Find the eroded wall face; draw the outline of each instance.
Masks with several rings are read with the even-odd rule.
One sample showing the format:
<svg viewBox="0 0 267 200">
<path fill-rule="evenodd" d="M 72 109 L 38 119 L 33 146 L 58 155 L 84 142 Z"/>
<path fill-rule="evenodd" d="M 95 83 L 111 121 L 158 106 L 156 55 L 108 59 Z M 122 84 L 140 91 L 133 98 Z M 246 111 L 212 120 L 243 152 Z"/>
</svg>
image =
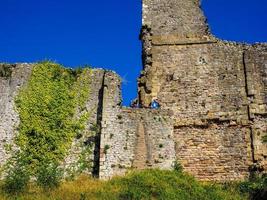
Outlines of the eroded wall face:
<svg viewBox="0 0 267 200">
<path fill-rule="evenodd" d="M 176 157 L 183 166 L 185 170 L 189 172 L 199 179 L 209 181 L 213 180 L 220 181 L 228 181 L 241 180 L 247 178 L 249 175 L 249 167 L 252 163 L 251 157 L 250 136 L 250 130 L 248 127 L 236 126 L 230 126 L 226 123 L 219 124 L 213 123 L 208 126 L 176 127 L 174 133 L 176 144 Z"/>
<path fill-rule="evenodd" d="M 254 157 L 255 161 L 260 169 L 266 171 L 267 169 L 267 144 L 262 142 L 262 137 L 267 134 L 267 45 L 255 45 L 254 47 L 247 50 L 244 54 L 244 62 L 246 75 L 247 85 L 247 89 L 249 104 L 249 111 L 248 113 L 252 124 L 251 128 L 253 140 L 254 150 Z"/>
<path fill-rule="evenodd" d="M 247 97 L 245 89 L 245 83 L 243 61 L 243 52 L 241 48 L 229 45 L 207 44 L 193 44 L 191 45 L 176 45 L 154 46 L 152 50 L 153 60 L 152 66 L 146 69 L 146 76 L 140 78 L 146 83 L 145 85 L 152 93 L 146 93 L 147 88 L 142 91 L 142 102 L 147 105 L 151 102 L 152 97 L 157 96 L 160 100 L 161 104 L 163 108 L 171 108 L 174 112 L 176 123 L 183 125 L 188 124 L 201 123 L 205 120 L 214 119 L 242 121 L 248 120 L 247 109 Z"/>
<path fill-rule="evenodd" d="M 80 117 L 85 112 L 89 114 L 89 119 L 86 121 L 84 131 L 78 136 L 74 136 L 71 147 L 66 154 L 66 158 L 61 163 L 66 171 L 66 175 L 72 173 L 76 174 L 81 169 L 82 165 L 88 165 L 88 167 L 83 171 L 90 174 L 99 174 L 99 146 L 98 148 L 100 129 L 97 127 L 100 126 L 102 113 L 103 86 L 103 82 L 105 71 L 100 69 L 94 69 L 86 71 L 86 75 L 90 80 L 85 87 L 89 89 L 89 95 L 82 110 L 76 112 L 75 117 Z M 17 148 L 15 144 L 15 138 L 18 133 L 18 128 L 20 120 L 15 104 L 16 97 L 22 87 L 26 87 L 32 71 L 34 64 L 4 64 L 5 68 L 0 67 L 0 167 L 3 167 Z M 90 151 L 84 151 L 90 148 Z M 40 99 L 41 102 L 44 99 Z"/>
<path fill-rule="evenodd" d="M 14 138 L 17 133 L 16 128 L 19 124 L 19 117 L 16 111 L 15 104 L 15 98 L 20 88 L 25 85 L 30 76 L 31 72 L 32 66 L 31 64 L 15 64 L 13 65 L 4 64 L 0 64 L 3 71 L 1 72 L 0 81 L 0 167 L 4 164 L 10 156 L 9 152 L 9 148 L 13 143 Z M 5 65 L 6 69 L 4 69 L 3 65 Z M 5 73 L 4 70 L 7 70 Z"/>
<path fill-rule="evenodd" d="M 132 169 L 156 168 L 167 169 L 171 169 L 174 161 L 175 161 L 175 152 L 174 148 L 172 113 L 168 111 L 160 110 L 141 109 L 121 108 L 121 97 L 120 82 L 119 77 L 115 78 L 107 74 L 105 81 L 105 89 L 103 105 L 103 116 L 101 134 L 100 157 L 100 178 L 106 179 L 116 175 L 123 175 L 127 170 Z"/>
<path fill-rule="evenodd" d="M 172 122 L 170 118 L 170 113 L 167 111 L 163 111 L 140 109 L 135 109 L 123 108 L 118 112 L 112 114 L 111 120 L 102 128 L 101 139 L 101 143 L 100 178 L 109 178 L 115 175 L 123 175 L 127 170 L 132 169 L 158 168 L 165 169 L 171 169 L 175 160 L 175 155 L 173 135 L 173 129 Z"/>
<path fill-rule="evenodd" d="M 148 106 L 153 98 L 157 97 L 163 109 L 171 109 L 174 114 L 174 134 L 176 145 L 176 157 L 183 165 L 185 170 L 204 180 L 239 180 L 248 177 L 250 166 L 256 166 L 260 170 L 266 170 L 266 144 L 262 143 L 262 138 L 266 133 L 266 68 L 267 64 L 266 45 L 262 44 L 251 46 L 247 45 L 221 41 L 209 34 L 202 12 L 197 1 L 188 0 L 180 1 L 171 1 L 143 0 L 143 28 L 141 32 L 141 39 L 143 43 L 143 64 L 144 68 L 139 79 L 139 101 L 144 107 Z"/>
<path fill-rule="evenodd" d="M 90 167 L 83 171 L 83 173 L 88 173 L 97 176 L 99 172 L 99 153 L 100 127 L 102 112 L 103 84 L 104 77 L 105 71 L 103 70 L 94 69 L 88 72 L 90 75 L 87 77 L 91 80 L 86 87 L 90 88 L 89 89 L 89 93 L 88 98 L 83 109 L 84 111 L 76 114 L 79 118 L 85 111 L 89 113 L 89 118 L 85 125 L 85 130 L 81 133 L 80 137 L 75 137 L 70 148 L 66 157 L 63 163 L 65 170 L 71 172 L 79 171 L 80 165 L 90 164 Z M 90 146 L 91 152 L 86 154 L 85 153 L 87 147 Z M 85 155 L 84 158 L 81 157 L 85 154 Z M 83 164 L 81 161 L 82 158 L 83 160 Z"/>
<path fill-rule="evenodd" d="M 162 35 L 175 34 L 180 36 L 178 37 L 186 37 L 194 35 L 200 36 L 205 35 L 208 31 L 208 27 L 205 22 L 205 18 L 202 12 L 199 8 L 200 5 L 199 0 L 143 0 L 143 19 L 142 24 L 151 28 L 154 35 Z"/>
</svg>

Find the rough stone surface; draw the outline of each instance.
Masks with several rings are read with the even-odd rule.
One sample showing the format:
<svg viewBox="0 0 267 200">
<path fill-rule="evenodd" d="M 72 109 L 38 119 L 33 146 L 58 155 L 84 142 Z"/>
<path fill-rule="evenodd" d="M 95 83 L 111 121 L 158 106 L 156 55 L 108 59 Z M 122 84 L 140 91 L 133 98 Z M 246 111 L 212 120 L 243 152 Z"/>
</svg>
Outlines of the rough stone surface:
<svg viewBox="0 0 267 200">
<path fill-rule="evenodd" d="M 92 145 L 93 150 L 84 161 L 93 163 L 93 170 L 86 171 L 106 180 L 114 175 L 122 175 L 129 169 L 159 168 L 164 169 L 171 169 L 175 160 L 179 161 L 187 172 L 192 174 L 201 180 L 214 181 L 242 180 L 248 177 L 251 169 L 267 172 L 267 144 L 262 143 L 262 137 L 267 134 L 267 44 L 260 44 L 250 45 L 224 41 L 219 40 L 210 34 L 204 15 L 200 8 L 200 0 L 143 0 L 143 25 L 140 36 L 143 46 L 143 70 L 138 82 L 138 101 L 143 108 L 127 108 L 121 106 L 121 79 L 115 72 L 99 69 L 92 70 L 90 77 L 90 94 L 85 106 L 91 114 L 82 137 L 73 139 L 73 143 L 63 164 L 66 169 L 76 165 L 86 145 Z M 7 149 L 13 142 L 19 122 L 19 117 L 16 111 L 14 101 L 19 89 L 26 84 L 31 72 L 32 64 L 16 64 L 4 66 L 11 70 L 6 72 L 0 64 L 0 166 L 6 162 L 9 156 Z M 147 108 L 154 97 L 158 98 L 162 109 L 154 110 Z"/>
<path fill-rule="evenodd" d="M 16 128 L 19 124 L 19 117 L 16 111 L 14 100 L 20 88 L 27 83 L 27 79 L 28 80 L 31 73 L 32 65 L 30 64 L 23 63 L 21 64 L 14 64 L 10 65 L 4 64 L 0 64 L 0 68 L 5 65 L 10 71 L 10 76 L 6 77 L 0 76 L 0 166 L 4 164 L 7 160 L 9 156 L 8 150 L 8 146 L 13 145 L 13 140 L 16 134 Z"/>
<path fill-rule="evenodd" d="M 267 73 L 267 44 L 257 44 L 252 46 L 219 40 L 209 33 L 204 16 L 199 6 L 199 1 L 189 0 L 143 0 L 143 28 L 141 32 L 141 39 L 143 43 L 143 60 L 144 68 L 139 79 L 139 102 L 146 107 L 151 102 L 152 98 L 157 97 L 163 109 L 171 109 L 174 114 L 174 133 L 176 145 L 176 157 L 183 165 L 185 170 L 204 180 L 239 180 L 248 177 L 251 166 L 256 166 L 261 170 L 267 170 L 266 165 L 267 151 L 266 144 L 262 144 L 262 136 L 267 134 L 266 121 L 267 91 L 266 87 Z"/>
<path fill-rule="evenodd" d="M 87 72 L 90 73 L 90 84 L 86 87 L 90 88 L 89 98 L 86 102 L 85 106 L 85 110 L 89 111 L 90 116 L 86 124 L 85 131 L 81 135 L 83 136 L 79 138 L 74 138 L 71 148 L 68 153 L 68 154 L 63 163 L 64 167 L 65 168 L 72 172 L 78 171 L 80 166 L 85 163 L 79 163 L 81 160 L 81 155 L 89 145 L 91 150 L 91 153 L 84 161 L 91 163 L 92 169 L 87 169 L 86 173 L 98 173 L 95 168 L 97 164 L 98 160 L 97 159 L 99 152 L 98 147 L 94 144 L 97 144 L 99 136 L 98 130 L 98 126 L 100 122 L 99 115 L 101 115 L 100 110 L 102 106 L 101 103 L 103 82 L 105 71 L 101 69 L 95 69 Z M 81 113 L 77 113 L 77 115 L 81 115 Z"/>
<path fill-rule="evenodd" d="M 109 178 L 115 175 L 121 175 L 125 173 L 127 169 L 134 168 L 140 169 L 152 167 L 171 169 L 172 165 L 175 160 L 175 156 L 171 112 L 162 110 L 138 109 L 127 108 L 121 107 L 121 82 L 119 77 L 114 77 L 113 74 L 106 73 L 104 84 L 103 109 L 103 114 L 101 134 L 100 157 L 100 178 Z"/>
<path fill-rule="evenodd" d="M 188 171 L 198 178 L 204 180 L 230 181 L 244 179 L 249 175 L 248 167 L 252 164 L 250 142 L 250 131 L 248 127 L 236 126 L 230 126 L 226 123 L 220 124 L 213 123 L 207 126 L 193 126 L 175 127 L 176 155 L 176 157 L 183 166 L 186 171 Z"/>
</svg>

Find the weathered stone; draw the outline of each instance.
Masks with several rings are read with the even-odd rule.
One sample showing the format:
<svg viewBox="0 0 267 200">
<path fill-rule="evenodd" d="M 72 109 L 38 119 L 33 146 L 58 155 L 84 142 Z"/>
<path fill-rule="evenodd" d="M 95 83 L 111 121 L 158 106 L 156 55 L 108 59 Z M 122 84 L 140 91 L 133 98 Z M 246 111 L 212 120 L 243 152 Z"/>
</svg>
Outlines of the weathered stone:
<svg viewBox="0 0 267 200">
<path fill-rule="evenodd" d="M 203 180 L 214 180 L 219 181 L 242 180 L 249 176 L 250 168 L 267 171 L 267 144 L 262 143 L 262 138 L 267 132 L 267 44 L 248 45 L 222 41 L 211 35 L 200 7 L 200 0 L 143 0 L 143 25 L 140 36 L 143 44 L 143 70 L 138 82 L 138 101 L 143 108 L 127 108 L 121 106 L 121 79 L 115 72 L 95 68 L 90 75 L 90 94 L 86 102 L 86 108 L 91 114 L 82 137 L 73 139 L 72 146 L 62 164 L 67 169 L 76 164 L 85 144 L 93 144 L 94 150 L 85 160 L 94 163 L 93 170 L 86 171 L 105 179 L 118 175 L 122 175 L 130 168 L 142 169 L 151 168 L 171 169 L 175 160 L 179 161 L 186 171 Z M 14 139 L 19 121 L 14 102 L 20 88 L 26 84 L 31 74 L 33 64 L 20 64 L 8 65 L 0 65 L 0 165 L 4 165 L 9 157 L 8 146 L 14 144 Z M 147 108 L 154 97 L 158 98 L 162 109 L 155 110 Z M 92 136 L 91 129 L 95 129 L 96 134 Z"/>
<path fill-rule="evenodd" d="M 249 166 L 257 164 L 266 171 L 266 154 L 267 150 L 266 145 L 262 143 L 262 138 L 267 132 L 266 126 L 267 92 L 266 86 L 267 74 L 267 44 L 257 44 L 252 46 L 244 44 L 222 41 L 216 38 L 209 33 L 205 18 L 199 6 L 199 1 L 187 0 L 143 0 L 143 27 L 141 37 L 143 44 L 143 52 L 147 52 L 144 58 L 144 69 L 139 80 L 139 98 L 142 106 L 148 106 L 152 99 L 157 96 L 163 109 L 171 109 L 174 113 L 174 133 L 176 144 L 176 157 L 184 165 L 185 170 L 204 180 L 234 180 L 243 179 L 249 175 Z M 205 140 L 213 140 L 217 139 L 211 144 Z M 145 60 L 149 54 L 149 63 Z M 207 155 L 212 156 L 208 160 Z M 209 160 L 213 161 L 211 166 Z"/>
</svg>

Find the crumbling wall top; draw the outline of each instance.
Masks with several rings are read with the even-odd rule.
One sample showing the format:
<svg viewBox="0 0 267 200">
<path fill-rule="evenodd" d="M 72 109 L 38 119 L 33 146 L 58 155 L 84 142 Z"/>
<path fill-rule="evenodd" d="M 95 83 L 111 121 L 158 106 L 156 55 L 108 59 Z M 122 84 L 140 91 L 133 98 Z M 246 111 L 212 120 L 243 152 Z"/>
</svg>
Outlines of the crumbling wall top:
<svg viewBox="0 0 267 200">
<path fill-rule="evenodd" d="M 208 35 L 209 33 L 208 25 L 206 23 L 206 19 L 200 7 L 200 0 L 143 0 L 143 17 L 142 22 L 143 26 L 146 26 L 152 29 L 153 35 L 179 35 L 179 37 L 190 37 Z"/>
</svg>

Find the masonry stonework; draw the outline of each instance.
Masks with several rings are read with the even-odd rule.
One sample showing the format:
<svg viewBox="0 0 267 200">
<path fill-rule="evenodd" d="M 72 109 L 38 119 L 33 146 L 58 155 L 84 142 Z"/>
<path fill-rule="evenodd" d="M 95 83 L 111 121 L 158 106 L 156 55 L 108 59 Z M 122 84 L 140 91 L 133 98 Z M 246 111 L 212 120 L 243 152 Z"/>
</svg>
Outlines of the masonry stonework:
<svg viewBox="0 0 267 200">
<path fill-rule="evenodd" d="M 9 72 L 8 76 L 4 76 L 3 72 L 1 73 L 3 76 L 0 76 L 0 167 L 4 164 L 10 156 L 7 151 L 7 147 L 13 143 L 13 140 L 16 134 L 16 128 L 19 124 L 19 117 L 16 111 L 15 106 L 14 100 L 19 90 L 28 80 L 31 73 L 32 65 L 24 63 L 22 64 L 4 65 L 0 65 L 1 72 L 5 70 Z"/>
<path fill-rule="evenodd" d="M 93 69 L 90 73 L 90 94 L 86 102 L 86 110 L 90 111 L 90 117 L 87 122 L 84 132 L 80 138 L 73 138 L 72 146 L 62 164 L 66 169 L 77 170 L 80 156 L 87 145 L 92 145 L 93 151 L 86 157 L 85 162 L 92 163 L 92 169 L 85 171 L 103 179 L 107 179 L 117 175 L 122 175 L 131 169 L 158 168 L 171 170 L 176 160 L 180 162 L 185 170 L 202 180 L 213 181 L 219 181 L 242 180 L 250 176 L 251 170 L 267 171 L 267 144 L 262 143 L 262 137 L 267 134 L 267 44 L 260 44 L 250 45 L 224 41 L 219 40 L 210 33 L 205 17 L 201 9 L 199 0 L 143 0 L 143 24 L 140 36 L 143 46 L 143 68 L 138 83 L 138 101 L 141 108 L 128 108 L 122 106 L 121 91 L 121 79 L 115 72 L 99 69 Z M 15 105 L 15 99 L 20 88 L 26 85 L 32 70 L 33 64 L 0 64 L 0 167 L 5 164 L 10 156 L 7 146 L 14 143 L 18 125 L 20 121 Z M 162 108 L 154 110 L 148 107 L 155 96 L 159 101 Z M 77 117 L 82 114 L 76 113 Z"/>
<path fill-rule="evenodd" d="M 266 86 L 267 44 L 257 44 L 252 46 L 219 40 L 209 33 L 209 29 L 202 11 L 201 12 L 199 1 L 189 0 L 143 0 L 143 28 L 141 32 L 141 39 L 143 43 L 143 60 L 144 68 L 139 79 L 139 101 L 144 106 L 148 106 L 153 98 L 157 97 L 163 109 L 171 109 L 174 114 L 174 136 L 176 144 L 176 157 L 183 165 L 185 170 L 204 180 L 239 180 L 248 177 L 250 168 L 255 165 L 261 170 L 267 170 L 266 163 L 267 145 L 262 143 L 262 136 L 266 134 L 267 94 Z"/>
</svg>

